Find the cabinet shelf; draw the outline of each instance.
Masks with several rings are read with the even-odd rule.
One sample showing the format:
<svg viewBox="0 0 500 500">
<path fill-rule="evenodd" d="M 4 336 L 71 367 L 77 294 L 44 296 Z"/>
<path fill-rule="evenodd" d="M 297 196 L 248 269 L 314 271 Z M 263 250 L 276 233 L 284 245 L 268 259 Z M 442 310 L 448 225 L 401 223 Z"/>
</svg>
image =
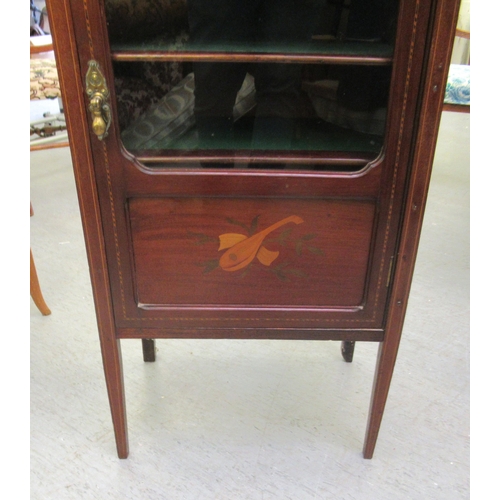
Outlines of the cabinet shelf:
<svg viewBox="0 0 500 500">
<path fill-rule="evenodd" d="M 227 151 L 216 150 L 210 151 L 201 151 L 196 154 L 192 151 L 164 150 L 133 151 L 135 158 L 148 168 L 163 169 L 175 168 L 181 163 L 185 168 L 187 164 L 192 164 L 192 168 L 200 168 L 203 163 L 203 168 L 211 168 L 211 164 L 216 163 L 229 162 L 228 169 L 233 166 L 252 169 L 258 163 L 260 169 L 266 169 L 262 164 L 268 164 L 268 169 L 273 169 L 276 164 L 285 165 L 288 170 L 326 170 L 340 172 L 355 172 L 361 170 L 369 163 L 375 160 L 378 156 L 377 154 L 361 153 L 346 151 L 340 151 L 333 153 L 316 152 L 312 154 L 300 151 L 293 154 L 286 152 L 264 152 L 257 154 L 251 150 L 242 150 L 228 158 Z"/>
<path fill-rule="evenodd" d="M 314 64 L 329 64 L 387 66 L 392 64 L 393 56 L 393 47 L 389 44 L 374 42 L 340 42 L 318 41 L 306 44 L 254 44 L 252 52 L 248 52 L 248 45 L 232 43 L 205 44 L 201 46 L 188 43 L 179 48 L 178 44 L 161 40 L 140 43 L 122 42 L 112 44 L 111 58 L 115 61 L 196 61 L 219 62 L 268 62 Z"/>
</svg>

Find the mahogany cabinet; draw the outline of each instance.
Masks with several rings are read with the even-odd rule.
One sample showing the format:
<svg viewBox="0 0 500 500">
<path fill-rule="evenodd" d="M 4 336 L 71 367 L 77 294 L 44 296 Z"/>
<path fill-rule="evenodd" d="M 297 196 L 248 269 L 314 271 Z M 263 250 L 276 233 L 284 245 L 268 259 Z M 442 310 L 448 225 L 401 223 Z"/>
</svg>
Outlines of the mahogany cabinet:
<svg viewBox="0 0 500 500">
<path fill-rule="evenodd" d="M 145 361 L 154 361 L 154 338 L 286 339 L 338 340 L 345 360 L 351 362 L 356 341 L 379 342 L 379 350 L 363 456 L 372 457 L 394 367 L 407 304 L 433 158 L 458 7 L 458 0 L 49 0 L 48 5 L 62 89 L 95 302 L 105 373 L 118 452 L 121 459 L 129 455 L 120 351 L 120 339 L 142 339 Z"/>
</svg>

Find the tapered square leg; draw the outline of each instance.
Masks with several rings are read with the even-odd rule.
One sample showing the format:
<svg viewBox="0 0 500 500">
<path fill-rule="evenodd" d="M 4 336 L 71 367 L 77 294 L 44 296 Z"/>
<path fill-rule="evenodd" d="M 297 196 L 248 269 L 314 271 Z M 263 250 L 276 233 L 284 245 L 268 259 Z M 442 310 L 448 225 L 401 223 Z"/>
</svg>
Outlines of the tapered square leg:
<svg viewBox="0 0 500 500">
<path fill-rule="evenodd" d="M 373 456 L 386 403 L 396 359 L 399 344 L 400 334 L 397 338 L 390 341 L 385 341 L 380 343 L 370 406 L 370 410 L 365 438 L 363 453 L 364 458 L 371 459 Z"/>
<path fill-rule="evenodd" d="M 128 437 L 125 398 L 120 341 L 119 339 L 104 339 L 101 343 L 104 370 L 110 406 L 118 456 L 123 459 L 128 457 L 129 452 L 128 443 Z"/>
</svg>

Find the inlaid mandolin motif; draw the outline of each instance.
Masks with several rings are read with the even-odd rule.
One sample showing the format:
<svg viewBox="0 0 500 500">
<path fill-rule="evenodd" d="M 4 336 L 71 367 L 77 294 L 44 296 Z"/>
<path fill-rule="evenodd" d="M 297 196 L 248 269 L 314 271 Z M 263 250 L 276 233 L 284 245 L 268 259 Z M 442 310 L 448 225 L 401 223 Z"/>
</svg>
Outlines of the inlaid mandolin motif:
<svg viewBox="0 0 500 500">
<path fill-rule="evenodd" d="M 284 226 L 291 224 L 299 225 L 305 221 L 297 215 L 291 215 L 257 232 L 259 216 L 255 217 L 249 226 L 234 219 L 226 219 L 229 223 L 245 228 L 247 234 L 232 232 L 220 234 L 217 238 L 198 233 L 191 233 L 191 236 L 196 237 L 198 245 L 218 241 L 219 245 L 218 251 L 224 251 L 221 257 L 204 263 L 204 272 L 207 273 L 219 268 L 227 272 L 234 272 L 247 268 L 256 261 L 274 272 L 279 279 L 286 280 L 291 276 L 300 277 L 307 277 L 306 273 L 293 267 L 290 262 L 286 261 L 273 265 L 280 255 L 280 250 L 267 248 L 263 243 L 286 247 L 293 245 L 296 255 L 301 256 L 304 248 L 317 255 L 323 255 L 322 249 L 311 246 L 309 242 L 315 238 L 315 234 L 307 234 L 290 242 L 290 237 L 293 227 L 287 228 L 274 238 L 268 237 L 273 233 Z"/>
</svg>

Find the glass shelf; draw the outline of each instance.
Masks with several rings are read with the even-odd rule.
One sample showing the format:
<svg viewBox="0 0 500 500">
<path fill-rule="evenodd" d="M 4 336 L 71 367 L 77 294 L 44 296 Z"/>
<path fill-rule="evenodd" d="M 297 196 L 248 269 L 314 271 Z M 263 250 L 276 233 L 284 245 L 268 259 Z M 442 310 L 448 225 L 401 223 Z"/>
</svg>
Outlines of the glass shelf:
<svg viewBox="0 0 500 500">
<path fill-rule="evenodd" d="M 300 131 L 294 139 L 287 152 L 293 152 L 294 156 L 298 153 L 308 155 L 312 152 L 327 152 L 340 151 L 344 154 L 353 152 L 374 157 L 380 152 L 383 142 L 383 137 L 359 132 L 342 128 L 321 121 L 300 122 Z M 135 154 L 141 150 L 143 156 L 146 151 L 150 152 L 147 156 L 154 156 L 157 151 L 164 155 L 169 151 L 177 155 L 181 149 L 187 155 L 199 152 L 197 131 L 193 128 L 177 139 L 173 140 L 167 137 L 153 138 L 147 142 L 147 148 L 139 147 L 131 141 L 127 142 L 126 136 L 123 140 L 123 144 L 129 151 Z M 251 151 L 259 155 L 265 154 L 270 151 L 277 151 L 272 142 L 263 143 L 257 148 L 252 145 L 251 127 L 249 125 L 246 131 L 243 127 L 235 133 L 234 139 L 230 142 L 214 142 L 210 149 L 203 151 L 216 151 L 238 155 L 240 151 L 245 152 Z"/>
</svg>

